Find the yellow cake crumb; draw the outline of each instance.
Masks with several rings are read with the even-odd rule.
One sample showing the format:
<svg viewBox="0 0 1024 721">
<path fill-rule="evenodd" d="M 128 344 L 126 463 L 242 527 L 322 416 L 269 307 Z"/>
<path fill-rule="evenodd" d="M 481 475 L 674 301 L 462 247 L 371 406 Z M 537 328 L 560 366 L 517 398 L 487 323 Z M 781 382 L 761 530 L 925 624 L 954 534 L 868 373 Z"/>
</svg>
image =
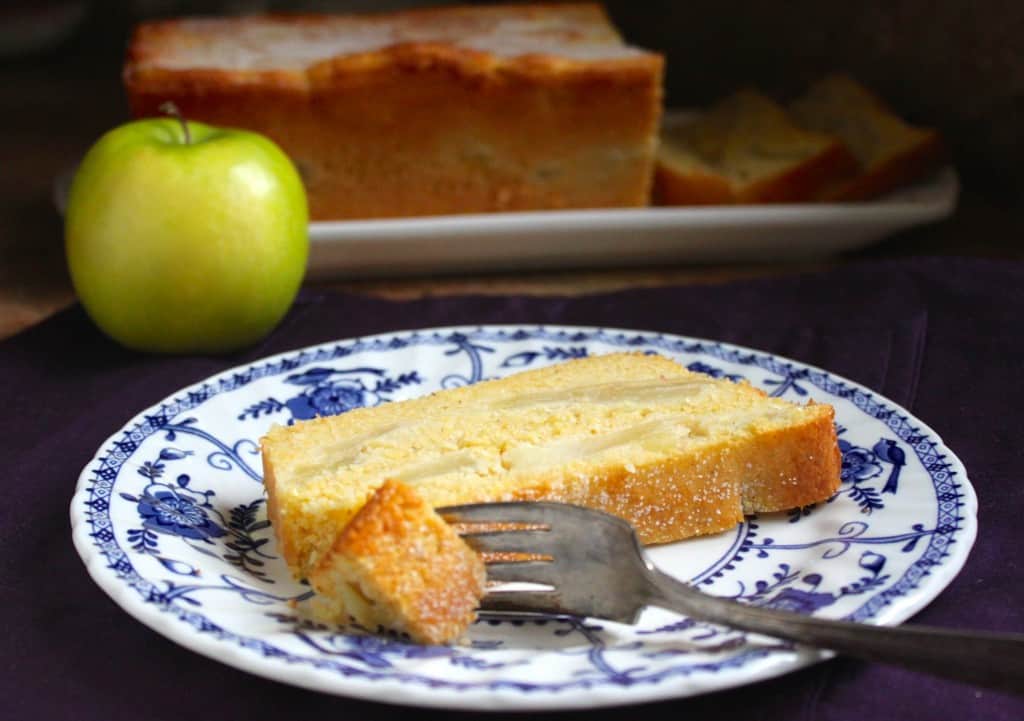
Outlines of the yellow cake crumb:
<svg viewBox="0 0 1024 721">
<path fill-rule="evenodd" d="M 414 399 L 273 428 L 261 440 L 268 510 L 283 556 L 296 577 L 306 577 L 316 569 L 340 532 L 387 478 L 407 484 L 432 507 L 477 502 L 544 499 L 592 507 L 623 517 L 634 525 L 644 543 L 659 543 L 726 530 L 742 520 L 744 513 L 786 510 L 827 499 L 838 488 L 840 463 L 831 405 L 801 405 L 770 397 L 746 383 L 735 383 L 695 373 L 662 356 L 622 353 L 579 359 Z"/>
<path fill-rule="evenodd" d="M 457 641 L 475 618 L 475 611 L 484 592 L 486 574 L 482 560 L 442 518 L 409 486 L 389 479 L 375 491 L 369 500 L 342 530 L 308 576 L 317 595 L 307 606 L 317 620 L 344 625 L 354 623 L 369 631 L 394 631 L 420 643 L 441 644 Z"/>
</svg>

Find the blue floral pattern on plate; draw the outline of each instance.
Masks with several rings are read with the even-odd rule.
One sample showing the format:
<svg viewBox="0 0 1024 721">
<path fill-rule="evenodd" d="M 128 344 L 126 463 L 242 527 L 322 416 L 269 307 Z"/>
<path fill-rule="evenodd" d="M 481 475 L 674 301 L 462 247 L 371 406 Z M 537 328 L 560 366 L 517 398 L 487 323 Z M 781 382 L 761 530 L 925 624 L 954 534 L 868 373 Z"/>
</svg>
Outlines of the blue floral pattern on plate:
<svg viewBox="0 0 1024 721">
<path fill-rule="evenodd" d="M 828 372 L 755 351 L 712 342 L 653 333 L 586 328 L 489 326 L 397 333 L 317 346 L 232 370 L 186 389 L 138 416 L 106 442 L 83 471 L 71 508 L 75 544 L 97 583 L 133 615 L 187 647 L 255 673 L 333 693 L 419 705 L 470 708 L 565 708 L 627 703 L 694 694 L 783 673 L 821 658 L 820 654 L 781 643 L 768 643 L 651 608 L 635 626 L 560 617 L 533 619 L 487 616 L 474 625 L 464 645 L 428 647 L 312 623 L 295 611 L 295 602 L 309 597 L 309 588 L 291 579 L 277 553 L 261 486 L 256 439 L 273 423 L 286 423 L 401 399 L 587 355 L 625 350 L 665 354 L 698 373 L 755 384 L 774 396 L 834 404 L 843 461 L 841 489 L 826 504 L 748 519 L 732 532 L 649 549 L 657 565 L 716 594 L 797 612 L 889 624 L 905 619 L 939 593 L 962 566 L 976 533 L 975 499 L 962 465 L 930 429 L 891 402 Z"/>
</svg>

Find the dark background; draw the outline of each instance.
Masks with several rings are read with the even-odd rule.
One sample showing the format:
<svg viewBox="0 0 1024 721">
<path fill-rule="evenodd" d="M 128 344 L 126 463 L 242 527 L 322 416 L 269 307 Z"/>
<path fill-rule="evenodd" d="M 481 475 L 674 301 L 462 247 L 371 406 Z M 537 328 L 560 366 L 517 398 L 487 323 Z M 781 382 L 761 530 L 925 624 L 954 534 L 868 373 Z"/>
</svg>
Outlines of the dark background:
<svg viewBox="0 0 1024 721">
<path fill-rule="evenodd" d="M 672 108 L 703 104 L 746 83 L 780 96 L 795 94 L 810 81 L 831 69 L 849 70 L 913 120 L 940 127 L 951 141 L 957 162 L 964 176 L 1001 199 L 1019 199 L 1024 186 L 1024 3 L 1013 0 L 887 0 L 857 2 L 718 0 L 607 0 L 606 7 L 629 42 L 667 55 L 667 104 Z M 0 62 L 5 74 L 28 67 L 48 78 L 41 91 L 59 76 L 76 85 L 87 79 L 98 108 L 88 108 L 94 134 L 127 116 L 120 89 L 119 71 L 130 26 L 141 18 L 193 14 L 318 10 L 357 11 L 445 4 L 442 0 L 418 1 L 321 0 L 317 2 L 163 0 L 14 3 L 0 13 Z M 85 109 L 72 107 L 67 93 L 54 93 L 47 99 L 69 124 L 82 117 Z M 40 36 L 38 49 L 26 48 L 33 33 L 14 30 L 30 23 L 45 24 L 55 36 L 48 42 Z M 7 35 L 15 35 L 20 42 L 2 45 Z M 7 116 L 0 123 L 7 125 L 18 120 Z"/>
<path fill-rule="evenodd" d="M 904 232 L 876 246 L 839 258 L 936 254 L 958 254 L 1021 258 L 1024 212 L 1019 208 L 1024 186 L 1024 3 L 1017 0 L 867 0 L 860 2 L 717 0 L 608 0 L 607 9 L 628 41 L 667 55 L 666 102 L 669 107 L 699 106 L 742 85 L 753 85 L 782 98 L 799 91 L 808 81 L 836 68 L 853 73 L 909 119 L 942 129 L 965 187 L 956 216 L 938 225 Z M 53 178 L 66 169 L 105 131 L 129 118 L 119 75 L 131 26 L 145 18 L 190 14 L 317 10 L 362 11 L 444 3 L 418 1 L 322 0 L 318 2 L 161 0 L 14 0 L 0 6 L 0 289 L 12 288 L 20 300 L 10 307 L 0 301 L 0 313 L 47 313 L 73 299 L 64 269 L 61 220 L 52 204 Z"/>
</svg>

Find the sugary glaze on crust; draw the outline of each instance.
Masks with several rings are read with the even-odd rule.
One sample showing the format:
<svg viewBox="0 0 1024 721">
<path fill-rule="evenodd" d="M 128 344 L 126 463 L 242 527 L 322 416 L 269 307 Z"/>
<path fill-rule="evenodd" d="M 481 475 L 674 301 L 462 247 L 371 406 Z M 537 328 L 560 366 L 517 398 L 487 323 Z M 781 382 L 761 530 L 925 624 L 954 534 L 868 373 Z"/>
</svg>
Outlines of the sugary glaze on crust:
<svg viewBox="0 0 1024 721">
<path fill-rule="evenodd" d="M 390 480 L 383 484 L 338 535 L 308 578 L 318 595 L 307 607 L 317 619 L 328 623 L 357 624 L 370 631 L 396 631 L 422 643 L 439 644 L 457 641 L 472 621 L 485 589 L 486 575 L 482 560 L 432 508 L 409 486 Z"/>
<path fill-rule="evenodd" d="M 136 28 L 129 46 L 126 78 L 129 84 L 173 72 L 200 80 L 215 77 L 224 82 L 261 82 L 296 87 L 312 87 L 335 74 L 371 71 L 386 63 L 442 63 L 469 76 L 511 72 L 540 77 L 578 72 L 601 73 L 660 68 L 660 55 L 625 45 L 599 4 L 559 5 L 503 5 L 486 7 L 455 7 L 360 15 L 271 15 L 224 18 L 183 18 L 143 23 Z"/>
<path fill-rule="evenodd" d="M 661 107 L 663 57 L 624 46 L 598 5 L 507 6 L 501 5 L 346 17 L 316 16 L 159 21 L 138 26 L 130 43 L 124 76 L 130 106 L 136 118 L 157 115 L 163 102 L 173 100 L 187 118 L 260 132 L 280 144 L 304 177 L 312 220 L 398 217 L 494 211 L 644 206 L 649 200 Z M 323 27 L 337 30 L 330 41 Z M 403 41 L 386 45 L 392 35 Z"/>
<path fill-rule="evenodd" d="M 785 510 L 827 499 L 839 486 L 839 458 L 831 405 L 800 406 L 768 397 L 752 387 L 689 372 L 667 358 L 633 354 L 615 354 L 577 360 L 411 400 L 271 429 L 261 442 L 269 511 L 284 557 L 297 576 L 307 573 L 334 537 L 386 477 L 409 483 L 432 506 L 485 501 L 547 499 L 594 507 L 630 519 L 645 543 L 658 543 L 729 529 L 747 513 Z"/>
<path fill-rule="evenodd" d="M 141 26 L 132 44 L 132 60 L 137 69 L 153 67 L 178 70 L 210 68 L 239 71 L 304 70 L 330 59 L 366 54 L 393 47 L 440 46 L 462 49 L 503 59 L 531 56 L 547 56 L 569 60 L 591 61 L 634 57 L 645 52 L 624 44 L 599 5 L 582 4 L 574 5 L 511 5 L 487 7 L 455 7 L 360 15 L 271 15 L 236 18 L 191 18 L 151 23 Z"/>
</svg>

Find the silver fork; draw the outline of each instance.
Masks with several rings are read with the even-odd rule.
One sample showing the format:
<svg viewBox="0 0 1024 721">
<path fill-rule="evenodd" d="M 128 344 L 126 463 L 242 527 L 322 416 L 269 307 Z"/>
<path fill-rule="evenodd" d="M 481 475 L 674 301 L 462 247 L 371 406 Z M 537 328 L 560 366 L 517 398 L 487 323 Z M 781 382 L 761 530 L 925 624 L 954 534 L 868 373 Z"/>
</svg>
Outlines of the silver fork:
<svg viewBox="0 0 1024 721">
<path fill-rule="evenodd" d="M 887 627 L 823 619 L 775 609 L 754 606 L 706 594 L 663 573 L 648 560 L 631 524 L 612 515 L 576 506 L 545 502 L 517 502 L 452 506 L 438 510 L 485 559 L 489 582 L 518 582 L 545 586 L 544 590 L 489 590 L 480 609 L 484 611 L 559 614 L 635 623 L 644 607 L 653 605 L 699 620 L 799 643 L 866 660 L 897 665 L 938 676 L 1024 695 L 1024 634 L 1002 634 L 918 626 Z"/>
</svg>

